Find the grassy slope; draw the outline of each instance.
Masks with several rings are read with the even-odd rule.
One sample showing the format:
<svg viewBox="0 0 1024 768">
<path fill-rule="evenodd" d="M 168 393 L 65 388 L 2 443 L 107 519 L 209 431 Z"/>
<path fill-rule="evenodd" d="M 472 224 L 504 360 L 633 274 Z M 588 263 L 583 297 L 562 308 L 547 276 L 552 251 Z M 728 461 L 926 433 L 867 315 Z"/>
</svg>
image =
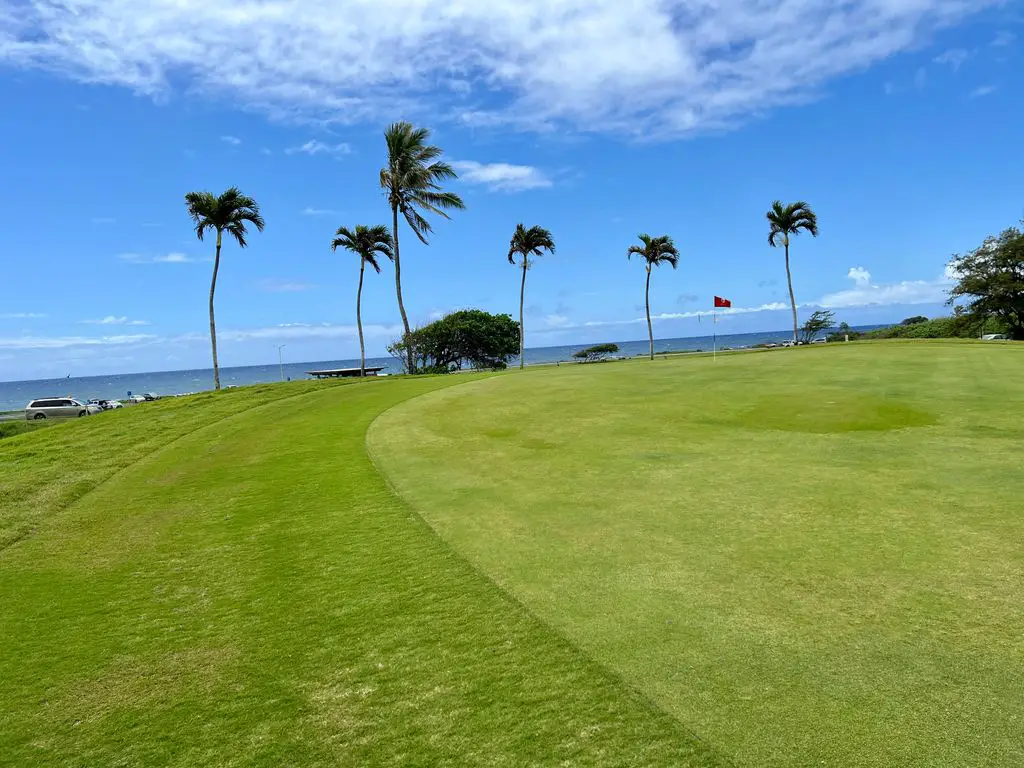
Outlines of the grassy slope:
<svg viewBox="0 0 1024 768">
<path fill-rule="evenodd" d="M 0 763 L 6 766 L 395 765 L 407 766 L 646 765 L 717 765 L 718 761 L 671 718 L 647 704 L 514 603 L 455 554 L 397 499 L 377 474 L 363 449 L 366 427 L 377 414 L 404 399 L 467 379 L 457 377 L 323 386 L 312 384 L 274 385 L 139 407 L 2 441 L 0 516 L 7 543 L 0 555 Z"/>
<path fill-rule="evenodd" d="M 1005 346 L 876 343 L 751 355 L 570 367 L 491 379 L 408 402 L 377 420 L 369 444 L 399 491 L 447 539 L 524 603 L 737 762 L 744 765 L 947 766 L 1024 764 L 1024 647 L 1020 642 L 1024 616 L 1024 483 L 1020 447 L 1024 438 L 1024 350 Z"/>
</svg>

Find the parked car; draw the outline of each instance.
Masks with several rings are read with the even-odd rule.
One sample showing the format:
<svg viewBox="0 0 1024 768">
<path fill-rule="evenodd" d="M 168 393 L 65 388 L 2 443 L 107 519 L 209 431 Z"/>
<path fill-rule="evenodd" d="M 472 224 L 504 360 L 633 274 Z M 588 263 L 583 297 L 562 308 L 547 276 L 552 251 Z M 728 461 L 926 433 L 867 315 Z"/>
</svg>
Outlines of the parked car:
<svg viewBox="0 0 1024 768">
<path fill-rule="evenodd" d="M 95 404 L 103 410 L 111 410 L 125 407 L 121 401 L 104 399 L 90 399 L 87 404 L 91 405 Z"/>
<path fill-rule="evenodd" d="M 86 404 L 72 398 L 53 398 L 46 398 L 33 400 L 25 407 L 26 420 L 40 420 L 50 418 L 69 418 L 86 416 L 101 412 L 102 408 L 97 405 Z"/>
</svg>

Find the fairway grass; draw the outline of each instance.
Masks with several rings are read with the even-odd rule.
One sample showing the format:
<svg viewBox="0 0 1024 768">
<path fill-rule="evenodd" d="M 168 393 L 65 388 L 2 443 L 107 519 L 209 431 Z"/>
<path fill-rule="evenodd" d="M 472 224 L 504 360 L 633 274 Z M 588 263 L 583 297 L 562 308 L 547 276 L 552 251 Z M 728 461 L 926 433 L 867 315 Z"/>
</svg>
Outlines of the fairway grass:
<svg viewBox="0 0 1024 768">
<path fill-rule="evenodd" d="M 679 723 L 522 608 L 433 533 L 386 485 L 364 451 L 367 427 L 380 413 L 410 398 L 479 378 L 461 376 L 336 384 L 298 383 L 241 389 L 142 406 L 0 440 L 0 764 L 7 766 L 591 766 L 717 766 L 723 762 Z"/>
<path fill-rule="evenodd" d="M 729 356 L 562 367 L 482 379 L 406 401 L 379 417 L 368 434 L 371 453 L 396 490 L 443 538 L 527 608 L 735 763 L 749 766 L 1024 766 L 1024 475 L 1021 454 L 1024 437 L 1024 348 L 975 344 L 884 344 L 880 342 Z"/>
</svg>

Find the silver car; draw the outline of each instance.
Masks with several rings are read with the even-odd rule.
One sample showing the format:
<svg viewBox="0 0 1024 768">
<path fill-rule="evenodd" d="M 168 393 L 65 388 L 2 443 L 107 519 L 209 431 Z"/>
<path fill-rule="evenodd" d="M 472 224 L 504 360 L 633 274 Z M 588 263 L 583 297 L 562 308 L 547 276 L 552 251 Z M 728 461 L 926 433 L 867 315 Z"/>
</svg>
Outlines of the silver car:
<svg viewBox="0 0 1024 768">
<path fill-rule="evenodd" d="M 79 401 L 72 398 L 59 398 L 55 397 L 32 400 L 25 408 L 26 420 L 40 420 L 50 418 L 58 419 L 65 418 L 81 417 L 101 412 L 102 409 L 97 406 L 83 404 Z"/>
</svg>

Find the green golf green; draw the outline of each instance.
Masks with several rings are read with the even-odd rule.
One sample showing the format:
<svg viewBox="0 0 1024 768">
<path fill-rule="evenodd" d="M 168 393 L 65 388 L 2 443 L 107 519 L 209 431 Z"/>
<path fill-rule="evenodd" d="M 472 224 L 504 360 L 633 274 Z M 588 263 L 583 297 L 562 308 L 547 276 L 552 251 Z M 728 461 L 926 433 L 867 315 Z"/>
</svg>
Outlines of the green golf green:
<svg viewBox="0 0 1024 768">
<path fill-rule="evenodd" d="M 713 766 L 723 764 L 713 750 L 494 586 L 441 540 L 393 494 L 364 451 L 367 425 L 385 409 L 412 397 L 470 380 L 453 377 L 340 384 L 310 382 L 246 388 L 135 407 L 0 440 L 0 764 L 7 766 L 531 766 Z"/>
<path fill-rule="evenodd" d="M 1024 348 L 976 343 L 862 343 L 754 354 L 561 367 L 483 379 L 409 399 L 378 418 L 369 432 L 370 452 L 397 492 L 453 547 L 521 604 L 737 765 L 1012 766 L 1024 765 L 1024 470 Z"/>
</svg>

